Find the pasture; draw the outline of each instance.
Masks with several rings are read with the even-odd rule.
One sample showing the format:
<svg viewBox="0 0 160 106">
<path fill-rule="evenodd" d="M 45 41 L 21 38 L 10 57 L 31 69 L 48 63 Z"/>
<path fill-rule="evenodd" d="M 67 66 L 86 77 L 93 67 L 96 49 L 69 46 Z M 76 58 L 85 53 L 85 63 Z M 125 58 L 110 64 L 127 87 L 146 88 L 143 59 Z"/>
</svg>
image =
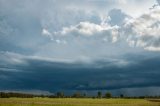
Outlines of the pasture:
<svg viewBox="0 0 160 106">
<path fill-rule="evenodd" d="M 160 101 L 158 100 L 154 100 L 138 99 L 99 99 L 83 98 L 85 99 L 79 98 L 80 99 L 76 98 L 45 98 L 0 98 L 0 106 L 160 106 Z"/>
</svg>

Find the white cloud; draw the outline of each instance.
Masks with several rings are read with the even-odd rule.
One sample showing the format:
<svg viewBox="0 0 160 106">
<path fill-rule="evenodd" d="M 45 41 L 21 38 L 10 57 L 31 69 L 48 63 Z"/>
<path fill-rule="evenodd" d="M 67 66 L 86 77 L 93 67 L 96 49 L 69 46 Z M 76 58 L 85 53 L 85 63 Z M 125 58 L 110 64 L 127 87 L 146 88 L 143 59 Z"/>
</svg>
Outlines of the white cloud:
<svg viewBox="0 0 160 106">
<path fill-rule="evenodd" d="M 15 66 L 13 65 L 19 66 L 17 65 L 27 66 L 29 65 L 28 60 L 33 60 L 42 61 L 46 62 L 44 61 L 51 62 L 59 62 L 70 63 L 74 62 L 74 60 L 68 59 L 61 58 L 63 59 L 57 58 L 51 58 L 46 56 L 46 57 L 38 55 L 26 55 L 12 52 L 8 52 L 2 51 L 4 52 L 0 52 L 0 59 L 1 57 L 0 64 L 2 66 L 6 66 L 6 67 L 10 65 L 13 66 L 11 65 Z M 17 71 L 13 69 L 8 69 L 8 70 L 4 68 L 3 67 L 3 70 L 8 71 Z M 2 68 L 0 68 L 1 69 L 2 71 Z"/>
<path fill-rule="evenodd" d="M 159 41 L 160 41 L 160 17 L 160 11 L 159 7 L 157 7 L 153 9 L 137 18 L 133 18 L 124 13 L 120 10 L 117 9 L 118 12 L 123 16 L 121 20 L 117 20 L 115 16 L 111 17 L 114 18 L 115 18 L 114 21 L 119 21 L 117 22 L 121 24 L 118 24 L 119 26 L 116 25 L 116 23 L 112 22 L 114 23 L 112 27 L 110 24 L 108 19 L 107 21 L 102 20 L 101 24 L 93 23 L 95 22 L 83 21 L 79 22 L 79 24 L 73 24 L 68 27 L 63 27 L 62 30 L 53 32 L 55 33 L 52 35 L 55 36 L 59 39 L 55 41 L 58 43 L 60 43 L 61 39 L 68 37 L 75 37 L 79 36 L 82 37 L 86 37 L 91 38 L 97 36 L 102 40 L 106 42 L 110 42 L 114 43 L 121 39 L 121 41 L 125 40 L 127 41 L 129 46 L 134 47 L 141 47 L 145 49 L 146 50 L 154 51 L 159 51 L 159 49 L 158 49 L 160 45 Z M 113 19 L 110 19 L 111 22 Z M 120 36 L 123 35 L 125 36 Z M 123 37 L 126 36 L 128 37 Z"/>
<path fill-rule="evenodd" d="M 101 26 L 93 23 L 85 22 L 80 22 L 78 25 L 74 26 L 72 26 L 68 28 L 67 27 L 63 28 L 62 34 L 66 34 L 72 32 L 77 32 L 84 35 L 89 36 L 90 36 L 97 32 L 100 32 L 106 29 Z"/>
<path fill-rule="evenodd" d="M 42 35 L 43 35 L 47 36 L 51 38 L 51 40 L 53 40 L 53 36 L 52 35 L 47 29 L 43 29 L 42 31 Z"/>
<path fill-rule="evenodd" d="M 7 0 L 0 0 L 0 12 L 6 21 L 4 22 L 0 21 L 0 32 L 11 32 L 4 29 L 11 30 L 12 26 L 19 31 L 15 33 L 11 33 L 12 37 L 7 39 L 11 45 L 15 44 L 17 48 L 10 47 L 7 45 L 8 43 L 6 40 L 2 39 L 5 43 L 0 47 L 6 49 L 6 44 L 9 49 L 12 48 L 17 52 L 27 53 L 44 57 L 52 58 L 53 56 L 54 60 L 72 59 L 74 60 L 84 57 L 95 59 L 102 57 L 109 57 L 112 55 L 122 55 L 122 54 L 135 51 L 128 47 L 121 33 L 122 27 L 126 19 L 128 13 L 135 15 L 137 12 L 143 14 L 139 7 L 143 9 L 142 4 L 135 8 L 139 2 L 139 0 L 123 0 L 123 2 L 120 0 L 106 0 L 98 1 L 96 0 L 87 2 L 87 0 L 77 1 L 58 1 L 52 0 L 42 1 L 36 0 L 32 2 L 25 0 L 25 3 L 15 0 L 11 2 Z M 146 19 L 142 17 L 135 19 L 131 22 L 130 16 L 127 22 L 127 26 L 130 26 L 131 30 L 127 39 L 128 44 L 133 47 L 138 46 L 142 47 L 145 49 L 155 51 L 158 47 L 152 42 L 158 42 L 158 37 L 156 40 L 155 36 L 159 31 L 159 23 L 153 29 L 151 26 L 152 22 L 158 18 L 152 19 L 151 23 Z M 141 35 L 145 36 L 146 34 L 150 34 L 151 37 L 144 41 Z M 13 61 L 17 64 L 21 62 L 19 58 L 14 58 Z M 109 10 L 117 10 L 115 11 L 111 11 L 110 17 L 106 15 Z M 46 40 L 44 36 L 50 37 L 49 38 L 54 41 L 50 42 L 47 38 Z M 149 3 L 152 5 L 151 3 L 147 1 L 147 9 Z M 151 12 L 153 16 L 157 13 Z M 142 0 L 144 4 L 147 0 Z M 23 50 L 18 50 L 20 46 Z M 121 9 L 115 9 L 115 7 L 119 8 Z M 159 16 L 158 14 L 153 17 Z M 134 24 L 137 22 L 139 25 Z M 120 40 L 121 38 L 121 42 L 117 42 Z M 151 49 L 147 49 L 148 46 Z M 45 35 L 43 36 L 38 36 L 40 35 Z M 134 5 L 131 4 L 134 2 Z M 34 39 L 34 42 L 31 40 Z M 125 13 L 127 10 L 127 14 Z M 108 19 L 110 18 L 110 22 Z M 152 41 L 148 40 L 152 39 Z"/>
<path fill-rule="evenodd" d="M 43 36 L 44 35 L 51 36 L 52 35 L 48 30 L 44 29 L 42 31 Z"/>
<path fill-rule="evenodd" d="M 55 32 L 56 36 L 57 35 L 72 36 L 70 35 L 75 36 L 81 36 L 86 37 L 97 36 L 102 37 L 103 40 L 104 38 L 109 41 L 110 41 L 110 38 L 112 42 L 116 42 L 118 39 L 118 35 L 119 35 L 118 31 L 119 27 L 117 26 L 111 26 L 107 24 L 101 24 L 103 25 L 99 24 L 101 25 L 97 24 L 88 22 L 80 22 L 80 23 L 74 26 L 66 27 L 65 27 L 60 31 L 59 32 Z"/>
<path fill-rule="evenodd" d="M 9 72 L 21 72 L 21 70 L 10 68 L 0 68 L 0 71 Z"/>
<path fill-rule="evenodd" d="M 150 51 L 160 51 L 160 47 L 156 47 L 150 46 L 148 47 L 143 48 Z"/>
<path fill-rule="evenodd" d="M 16 65 L 21 64 L 26 65 L 27 63 L 27 62 L 23 60 L 23 55 L 17 54 L 18 53 L 8 52 L 9 51 L 5 52 L 3 51 L 4 52 L 0 52 L 0 56 L 1 60 L 0 63 L 2 60 L 4 64 L 7 63 L 15 65 L 18 64 Z"/>
<path fill-rule="evenodd" d="M 127 29 L 124 29 L 126 36 L 128 36 L 127 38 L 127 42 L 132 45 L 133 44 L 138 47 L 142 47 L 147 50 L 154 51 L 160 51 L 160 20 L 160 7 L 157 7 L 153 9 L 139 17 L 134 19 L 129 19 L 131 20 L 127 21 L 125 27 Z"/>
</svg>

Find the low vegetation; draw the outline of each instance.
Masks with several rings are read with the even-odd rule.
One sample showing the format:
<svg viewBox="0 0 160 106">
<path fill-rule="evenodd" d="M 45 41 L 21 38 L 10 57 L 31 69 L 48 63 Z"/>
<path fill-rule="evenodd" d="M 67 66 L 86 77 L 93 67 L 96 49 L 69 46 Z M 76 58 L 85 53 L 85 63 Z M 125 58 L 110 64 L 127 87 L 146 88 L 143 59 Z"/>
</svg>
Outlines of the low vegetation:
<svg viewBox="0 0 160 106">
<path fill-rule="evenodd" d="M 98 94 L 94 96 L 90 96 L 85 93 L 76 92 L 71 95 L 65 95 L 64 92 L 58 92 L 54 94 L 50 95 L 39 95 L 29 94 L 23 93 L 19 93 L 7 92 L 9 93 L 4 92 L 0 92 L 0 98 L 10 98 L 14 97 L 19 98 L 32 98 L 36 97 L 47 98 L 108 98 L 106 99 L 113 98 L 118 98 L 133 99 L 141 99 L 148 98 L 159 99 L 160 97 L 160 96 L 141 96 L 131 97 L 121 94 L 118 96 L 111 96 L 113 95 L 109 92 L 106 92 L 104 95 L 102 92 L 98 91 L 97 93 Z"/>
<path fill-rule="evenodd" d="M 160 97 L 148 97 L 150 96 L 144 97 L 127 97 L 122 94 L 118 97 L 113 97 L 110 92 L 106 92 L 105 94 L 102 94 L 102 92 L 97 92 L 97 95 L 92 97 L 87 96 L 84 92 L 84 94 L 82 94 L 78 92 L 75 93 L 71 96 L 65 96 L 63 92 L 58 92 L 54 95 L 35 95 L 31 94 L 13 93 L 8 93 L 0 92 L 0 106 L 160 106 L 160 99 L 157 99 Z"/>
<path fill-rule="evenodd" d="M 1 98 L 0 101 L 0 106 L 160 106 L 160 102 L 148 101 L 150 100 L 142 99 L 100 99 L 84 98 Z"/>
</svg>

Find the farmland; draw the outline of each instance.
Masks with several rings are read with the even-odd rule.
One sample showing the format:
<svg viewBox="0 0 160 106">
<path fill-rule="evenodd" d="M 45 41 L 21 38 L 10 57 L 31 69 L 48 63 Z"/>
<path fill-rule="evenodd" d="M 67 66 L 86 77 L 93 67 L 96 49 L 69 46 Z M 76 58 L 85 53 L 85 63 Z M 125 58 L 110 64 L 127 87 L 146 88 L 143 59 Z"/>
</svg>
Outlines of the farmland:
<svg viewBox="0 0 160 106">
<path fill-rule="evenodd" d="M 84 98 L 0 98 L 0 106 L 160 106 L 160 101 L 158 100 L 154 100 L 138 99 L 100 99 Z"/>
</svg>

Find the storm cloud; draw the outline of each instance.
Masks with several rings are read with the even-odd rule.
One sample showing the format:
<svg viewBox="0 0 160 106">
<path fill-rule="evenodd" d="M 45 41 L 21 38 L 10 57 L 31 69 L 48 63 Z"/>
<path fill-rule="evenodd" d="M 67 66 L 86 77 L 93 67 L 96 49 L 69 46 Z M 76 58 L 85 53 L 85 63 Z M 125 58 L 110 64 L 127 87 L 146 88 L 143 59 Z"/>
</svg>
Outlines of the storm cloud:
<svg viewBox="0 0 160 106">
<path fill-rule="evenodd" d="M 99 90 L 120 90 L 119 94 L 124 89 L 140 88 L 155 87 L 160 87 L 159 77 L 160 73 L 159 74 L 159 69 L 160 57 L 144 57 L 144 59 L 139 59 L 139 56 L 134 56 L 134 60 L 131 60 L 131 55 L 126 54 L 125 58 L 117 60 L 111 59 L 110 61 L 104 60 L 96 61 L 92 63 L 71 62 L 65 63 L 59 62 L 55 62 L 51 60 L 32 57 L 25 56 L 21 56 L 17 54 L 5 53 L 5 56 L 1 54 L 1 58 L 3 57 L 4 60 L 0 60 L 5 64 L 0 64 L 2 68 L 0 68 L 1 76 L 0 74 L 1 84 L 0 89 L 3 90 L 7 89 L 10 90 L 37 90 L 53 92 L 62 90 L 67 92 L 72 91 L 76 91 L 76 90 L 93 92 Z M 156 96 L 159 91 L 153 94 L 156 94 Z M 12 60 L 10 57 L 12 54 Z M 146 93 L 144 90 L 144 94 Z M 6 60 L 6 62 L 3 61 Z"/>
<path fill-rule="evenodd" d="M 160 92 L 156 89 L 160 87 L 159 71 L 160 55 L 159 56 L 160 48 L 160 34 L 159 36 L 160 26 L 159 22 L 160 16 L 160 9 L 159 5 L 153 6 L 160 1 L 152 0 L 148 1 L 144 0 L 99 0 L 101 1 L 93 0 L 84 0 L 80 1 L 76 0 L 64 0 L 60 1 L 54 0 L 48 0 L 44 1 L 36 0 L 31 1 L 27 0 L 15 0 L 11 1 L 7 0 L 0 0 L 0 91 L 30 91 L 47 92 L 45 93 L 60 91 L 70 92 L 80 90 L 94 93 L 99 90 L 109 90 L 116 94 L 123 92 L 129 95 L 133 95 L 132 91 L 139 92 L 143 95 L 151 94 L 152 93 L 159 96 Z M 145 92 L 141 92 L 143 88 Z M 139 93 L 135 93 L 137 96 Z"/>
</svg>

